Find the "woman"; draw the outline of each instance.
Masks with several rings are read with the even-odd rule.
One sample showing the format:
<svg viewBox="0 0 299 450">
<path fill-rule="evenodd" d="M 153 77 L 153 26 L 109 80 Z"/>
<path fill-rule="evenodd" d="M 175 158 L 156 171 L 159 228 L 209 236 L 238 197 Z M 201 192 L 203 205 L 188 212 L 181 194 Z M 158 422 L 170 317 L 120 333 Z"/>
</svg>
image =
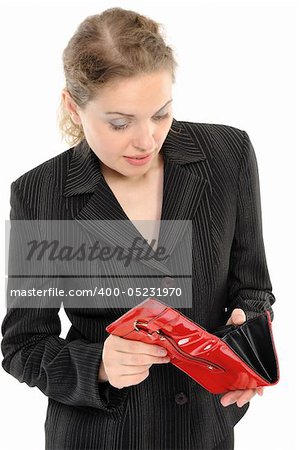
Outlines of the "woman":
<svg viewBox="0 0 299 450">
<path fill-rule="evenodd" d="M 64 136 L 73 147 L 28 172 L 11 184 L 11 219 L 28 220 L 74 220 L 89 224 L 94 220 L 131 221 L 154 250 L 159 237 L 158 221 L 192 220 L 192 306 L 180 311 L 209 330 L 228 322 L 239 324 L 267 309 L 273 318 L 272 305 L 275 301 L 267 268 L 262 233 L 258 172 L 254 150 L 246 132 L 230 126 L 176 121 L 172 113 L 172 90 L 177 64 L 170 47 L 166 45 L 154 21 L 135 12 L 118 8 L 111 8 L 82 22 L 64 51 L 63 58 L 66 83 L 62 93 L 60 124 Z M 62 298 L 44 297 L 46 308 L 10 308 L 2 324 L 3 368 L 20 381 L 39 388 L 49 399 L 45 425 L 46 449 L 114 450 L 234 449 L 234 426 L 246 412 L 252 397 L 263 392 L 262 388 L 230 392 L 224 395 L 213 395 L 171 364 L 159 346 L 126 340 L 106 333 L 105 328 L 126 310 L 104 296 L 101 308 L 76 308 L 63 299 L 66 313 L 73 324 L 65 340 L 59 337 L 61 329 L 58 313 Z M 164 286 L 175 286 L 171 263 L 157 282 Z M 9 257 L 20 253 L 21 241 L 12 234 Z M 123 244 L 127 234 L 115 233 L 114 242 Z M 77 281 L 77 287 L 94 283 L 87 277 Z M 135 269 L 148 275 L 141 263 Z M 63 282 L 53 277 L 52 286 Z M 125 282 L 120 278 L 118 286 L 123 287 Z M 153 225 L 145 228 L 143 220 Z"/>
</svg>

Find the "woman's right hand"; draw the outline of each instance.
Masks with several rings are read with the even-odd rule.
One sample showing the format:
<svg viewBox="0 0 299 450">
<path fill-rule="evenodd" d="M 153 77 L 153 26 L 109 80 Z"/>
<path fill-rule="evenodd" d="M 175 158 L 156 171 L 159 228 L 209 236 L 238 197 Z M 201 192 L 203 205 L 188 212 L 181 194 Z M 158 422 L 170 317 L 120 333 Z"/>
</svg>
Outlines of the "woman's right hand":
<svg viewBox="0 0 299 450">
<path fill-rule="evenodd" d="M 119 389 L 129 386 L 139 384 L 148 377 L 150 368 L 152 364 L 161 364 L 170 362 L 170 358 L 166 357 L 167 352 L 163 347 L 153 344 L 148 344 L 143 342 L 125 339 L 115 335 L 110 334 L 104 343 L 102 355 L 102 359 L 99 371 L 99 382 L 108 381 L 113 386 Z"/>
</svg>

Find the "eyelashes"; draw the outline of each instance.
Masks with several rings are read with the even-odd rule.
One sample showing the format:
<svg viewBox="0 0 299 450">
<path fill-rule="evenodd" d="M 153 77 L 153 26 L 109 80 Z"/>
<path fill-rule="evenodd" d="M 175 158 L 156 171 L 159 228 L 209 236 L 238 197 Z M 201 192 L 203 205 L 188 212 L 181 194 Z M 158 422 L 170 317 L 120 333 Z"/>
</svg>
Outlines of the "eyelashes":
<svg viewBox="0 0 299 450">
<path fill-rule="evenodd" d="M 128 124 L 118 126 L 111 123 L 109 123 L 110 128 L 111 128 L 116 131 L 121 131 L 125 130 L 128 126 Z M 169 117 L 169 113 L 167 113 L 161 116 L 157 116 L 153 118 L 153 120 L 158 121 L 165 119 Z"/>
</svg>

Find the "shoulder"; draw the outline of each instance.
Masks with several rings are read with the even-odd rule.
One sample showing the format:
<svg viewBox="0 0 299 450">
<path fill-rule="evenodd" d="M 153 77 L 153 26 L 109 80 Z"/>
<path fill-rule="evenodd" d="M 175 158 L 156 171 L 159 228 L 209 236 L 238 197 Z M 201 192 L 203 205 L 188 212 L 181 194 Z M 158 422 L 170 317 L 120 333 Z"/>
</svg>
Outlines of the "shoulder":
<svg viewBox="0 0 299 450">
<path fill-rule="evenodd" d="M 257 162 L 254 149 L 246 131 L 234 126 L 226 124 L 208 123 L 202 123 L 187 121 L 179 121 L 178 128 L 184 129 L 182 143 L 187 142 L 191 139 L 195 143 L 192 153 L 194 162 L 201 161 L 199 165 L 191 166 L 190 170 L 204 170 L 211 186 L 216 190 L 222 193 L 227 192 L 231 197 L 237 190 L 241 175 L 251 169 L 257 171 Z"/>
<path fill-rule="evenodd" d="M 63 206 L 61 202 L 62 195 L 65 181 L 72 156 L 73 151 L 72 147 L 33 168 L 26 172 L 11 183 L 10 203 L 11 207 L 10 218 L 33 219 L 46 219 L 50 218 L 54 219 L 58 217 Z"/>
<path fill-rule="evenodd" d="M 13 181 L 11 185 L 11 189 L 21 192 L 24 198 L 28 198 L 32 192 L 36 192 L 41 189 L 50 192 L 51 188 L 59 189 L 63 189 L 63 181 L 67 172 L 73 151 L 73 147 L 66 150 L 26 172 Z"/>
<path fill-rule="evenodd" d="M 250 153 L 254 153 L 253 148 L 248 133 L 244 130 L 235 126 L 226 124 L 208 123 L 203 123 L 188 121 L 175 121 L 175 125 L 184 129 L 204 152 L 207 158 L 212 162 L 223 162 L 223 164 L 235 165 L 239 167 L 243 158 Z"/>
<path fill-rule="evenodd" d="M 246 131 L 234 126 L 226 124 L 206 123 L 195 122 L 189 121 L 176 121 L 176 125 L 177 124 L 182 127 L 187 131 L 195 136 L 200 137 L 208 136 L 212 140 L 211 144 L 217 143 L 222 145 L 223 143 L 229 144 L 235 147 L 242 147 L 244 144 L 244 140 L 248 136 Z"/>
</svg>

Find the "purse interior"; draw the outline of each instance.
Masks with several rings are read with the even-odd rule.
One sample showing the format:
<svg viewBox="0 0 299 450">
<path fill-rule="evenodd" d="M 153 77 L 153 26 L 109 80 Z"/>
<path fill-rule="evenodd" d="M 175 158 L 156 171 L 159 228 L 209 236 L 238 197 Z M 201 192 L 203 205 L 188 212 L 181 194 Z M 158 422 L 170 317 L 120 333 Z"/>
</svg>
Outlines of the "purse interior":
<svg viewBox="0 0 299 450">
<path fill-rule="evenodd" d="M 225 342 L 243 361 L 268 382 L 273 383 L 276 381 L 278 376 L 276 358 L 274 348 L 266 314 L 263 314 L 255 318 L 249 320 L 243 324 L 238 326 L 234 325 L 226 325 L 218 328 L 210 332 L 210 333 L 215 335 Z"/>
</svg>

